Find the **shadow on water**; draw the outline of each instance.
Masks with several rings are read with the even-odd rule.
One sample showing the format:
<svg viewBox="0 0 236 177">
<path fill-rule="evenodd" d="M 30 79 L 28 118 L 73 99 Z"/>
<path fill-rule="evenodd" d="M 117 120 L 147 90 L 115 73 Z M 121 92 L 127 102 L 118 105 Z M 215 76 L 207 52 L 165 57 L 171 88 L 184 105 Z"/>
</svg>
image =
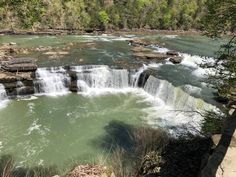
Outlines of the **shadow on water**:
<svg viewBox="0 0 236 177">
<path fill-rule="evenodd" d="M 44 166 L 27 167 L 23 167 L 17 166 L 14 160 L 13 156 L 9 155 L 2 155 L 0 158 L 0 173 L 1 177 L 48 177 L 53 176 L 58 174 L 58 170 L 56 166 L 42 167 Z"/>
<path fill-rule="evenodd" d="M 91 143 L 98 145 L 107 151 L 112 151 L 119 147 L 120 147 L 126 150 L 127 151 L 131 150 L 134 145 L 134 143 L 132 139 L 131 134 L 134 129 L 134 126 L 127 124 L 124 123 L 120 121 L 114 121 L 116 120 L 112 121 L 106 126 L 104 128 L 106 132 L 106 134 L 98 139 L 95 140 Z"/>
</svg>

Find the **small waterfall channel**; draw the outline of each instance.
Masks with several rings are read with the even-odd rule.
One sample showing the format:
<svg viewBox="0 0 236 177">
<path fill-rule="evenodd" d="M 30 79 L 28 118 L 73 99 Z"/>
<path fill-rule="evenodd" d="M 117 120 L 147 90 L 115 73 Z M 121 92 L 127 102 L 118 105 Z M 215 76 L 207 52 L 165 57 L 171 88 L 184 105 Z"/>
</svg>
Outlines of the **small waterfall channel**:
<svg viewBox="0 0 236 177">
<path fill-rule="evenodd" d="M 5 88 L 3 84 L 0 84 L 0 108 L 4 107 L 5 106 L 7 101 L 8 101 L 7 94 Z"/>
</svg>

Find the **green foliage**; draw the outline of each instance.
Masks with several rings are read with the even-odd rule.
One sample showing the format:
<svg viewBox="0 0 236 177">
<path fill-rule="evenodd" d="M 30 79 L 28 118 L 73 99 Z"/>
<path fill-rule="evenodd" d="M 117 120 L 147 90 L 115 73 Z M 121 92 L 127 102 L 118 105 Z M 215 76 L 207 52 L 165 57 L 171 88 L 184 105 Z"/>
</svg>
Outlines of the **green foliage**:
<svg viewBox="0 0 236 177">
<path fill-rule="evenodd" d="M 214 63 L 206 64 L 206 67 L 217 68 L 215 75 L 208 77 L 214 86 L 218 89 L 220 96 L 221 96 L 229 100 L 229 105 L 231 102 L 235 102 L 236 79 L 235 74 L 236 76 L 236 36 L 234 35 L 228 43 L 224 45 L 222 45 L 220 50 L 219 50 L 217 59 Z M 212 37 L 218 37 L 222 34 L 229 32 L 230 30 L 234 31 L 236 28 L 236 0 L 227 0 L 223 1 L 217 0 L 210 0 L 206 3 L 208 12 L 204 19 L 203 23 L 204 25 L 204 29 L 207 30 L 207 34 Z"/>
<path fill-rule="evenodd" d="M 236 28 L 236 1 L 234 0 L 223 0 L 225 1 L 219 0 L 208 0 L 206 4 L 207 10 L 207 12 L 205 17 L 203 21 L 204 29 L 207 30 L 208 34 L 209 35 L 213 37 L 218 36 L 221 34 L 231 30 L 232 31 L 234 31 Z"/>
<path fill-rule="evenodd" d="M 199 21 L 204 13 L 204 4 L 205 0 L 134 0 L 108 0 L 77 0 L 42 0 L 0 0 L 0 26 L 3 28 L 48 28 L 77 29 L 81 30 L 87 28 L 112 28 L 116 29 L 125 28 L 140 28 L 149 27 L 153 29 L 184 29 L 199 28 Z"/>
<path fill-rule="evenodd" d="M 222 132 L 222 128 L 224 120 L 225 120 L 225 116 L 224 116 L 220 113 L 212 111 L 207 111 L 209 112 L 206 112 L 204 116 L 204 120 L 202 122 L 202 126 L 201 124 L 202 130 L 202 132 L 206 134 L 208 133 L 213 134 L 220 134 Z"/>
<path fill-rule="evenodd" d="M 228 43 L 222 45 L 220 50 L 219 50 L 217 59 L 213 62 L 204 64 L 208 68 L 213 68 L 215 71 L 214 75 L 209 75 L 209 80 L 214 87 L 218 90 L 218 93 L 220 97 L 227 101 L 225 106 L 222 110 L 225 114 L 225 116 L 218 114 L 214 112 L 207 112 L 204 120 L 202 126 L 204 132 L 221 133 L 221 128 L 224 122 L 230 122 L 234 120 L 230 118 L 232 113 L 235 112 L 236 98 L 235 96 L 236 90 L 236 37 L 234 34 Z M 207 12 L 208 12 L 204 18 L 203 24 L 205 29 L 210 37 L 218 37 L 225 33 L 229 32 L 230 30 L 234 31 L 236 28 L 236 0 L 223 0 L 225 1 L 217 0 L 208 0 L 206 4 Z M 228 131 L 227 128 L 230 128 L 226 126 L 224 131 Z"/>
<path fill-rule="evenodd" d="M 99 14 L 99 18 L 100 22 L 104 25 L 105 28 L 106 26 L 107 25 L 109 21 L 109 17 L 107 13 L 105 12 L 107 11 L 102 10 L 104 11 L 100 11 Z"/>
</svg>

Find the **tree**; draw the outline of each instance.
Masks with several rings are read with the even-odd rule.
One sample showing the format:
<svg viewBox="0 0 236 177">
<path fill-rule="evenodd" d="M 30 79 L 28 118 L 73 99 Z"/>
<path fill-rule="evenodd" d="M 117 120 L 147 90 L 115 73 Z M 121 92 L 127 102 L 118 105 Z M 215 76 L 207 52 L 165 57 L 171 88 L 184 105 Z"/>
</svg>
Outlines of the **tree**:
<svg viewBox="0 0 236 177">
<path fill-rule="evenodd" d="M 204 19 L 203 24 L 207 30 L 208 34 L 209 35 L 213 37 L 218 36 L 227 32 L 228 31 L 234 31 L 236 28 L 236 1 L 234 0 L 223 0 L 225 1 L 217 0 L 209 0 L 206 2 L 207 10 L 207 14 Z"/>
<path fill-rule="evenodd" d="M 207 67 L 217 68 L 215 75 L 210 77 L 215 86 L 218 90 L 220 96 L 226 99 L 228 103 L 223 111 L 226 115 L 223 126 L 222 136 L 218 144 L 208 159 L 205 166 L 203 168 L 200 173 L 200 177 L 215 177 L 216 172 L 219 166 L 223 160 L 231 141 L 231 140 L 236 128 L 236 78 L 236 37 L 235 34 L 227 44 L 223 45 L 220 51 L 219 51 L 217 60 L 213 63 L 207 64 Z M 236 0 L 223 0 L 225 1 L 217 0 L 208 0 L 206 4 L 207 6 L 207 14 L 204 20 L 205 29 L 207 30 L 207 34 L 212 37 L 220 36 L 222 34 L 226 33 L 230 30 L 234 31 L 236 23 Z"/>
<path fill-rule="evenodd" d="M 104 11 L 100 11 L 99 14 L 99 19 L 102 24 L 103 29 L 105 30 L 109 21 L 110 18 L 109 17 L 107 13 L 105 12 L 107 11 L 102 10 Z"/>
</svg>

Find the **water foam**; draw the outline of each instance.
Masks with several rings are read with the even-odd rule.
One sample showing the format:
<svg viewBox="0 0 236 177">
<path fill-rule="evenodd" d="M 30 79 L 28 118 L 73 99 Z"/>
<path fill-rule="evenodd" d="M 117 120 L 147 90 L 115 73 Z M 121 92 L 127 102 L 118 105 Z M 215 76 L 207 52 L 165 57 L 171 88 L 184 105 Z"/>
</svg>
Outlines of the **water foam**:
<svg viewBox="0 0 236 177">
<path fill-rule="evenodd" d="M 132 36 L 126 35 L 128 36 L 117 36 L 111 35 L 104 34 L 100 35 L 85 35 L 79 36 L 77 37 L 82 37 L 84 40 L 89 41 L 103 41 L 107 42 L 120 41 L 125 41 L 130 40 L 134 38 L 134 36 L 130 35 Z"/>
<path fill-rule="evenodd" d="M 49 96 L 65 95 L 65 94 L 69 93 L 69 90 L 67 86 L 66 88 L 66 83 L 68 83 L 70 82 L 70 78 L 69 77 L 66 73 L 66 71 L 64 68 L 60 67 L 56 68 L 41 68 L 37 69 L 36 74 L 35 89 L 35 93 L 41 94 L 45 94 Z"/>
<path fill-rule="evenodd" d="M 9 101 L 7 97 L 7 95 L 4 85 L 0 84 L 0 109 L 1 109 L 7 106 L 7 104 Z"/>
</svg>

